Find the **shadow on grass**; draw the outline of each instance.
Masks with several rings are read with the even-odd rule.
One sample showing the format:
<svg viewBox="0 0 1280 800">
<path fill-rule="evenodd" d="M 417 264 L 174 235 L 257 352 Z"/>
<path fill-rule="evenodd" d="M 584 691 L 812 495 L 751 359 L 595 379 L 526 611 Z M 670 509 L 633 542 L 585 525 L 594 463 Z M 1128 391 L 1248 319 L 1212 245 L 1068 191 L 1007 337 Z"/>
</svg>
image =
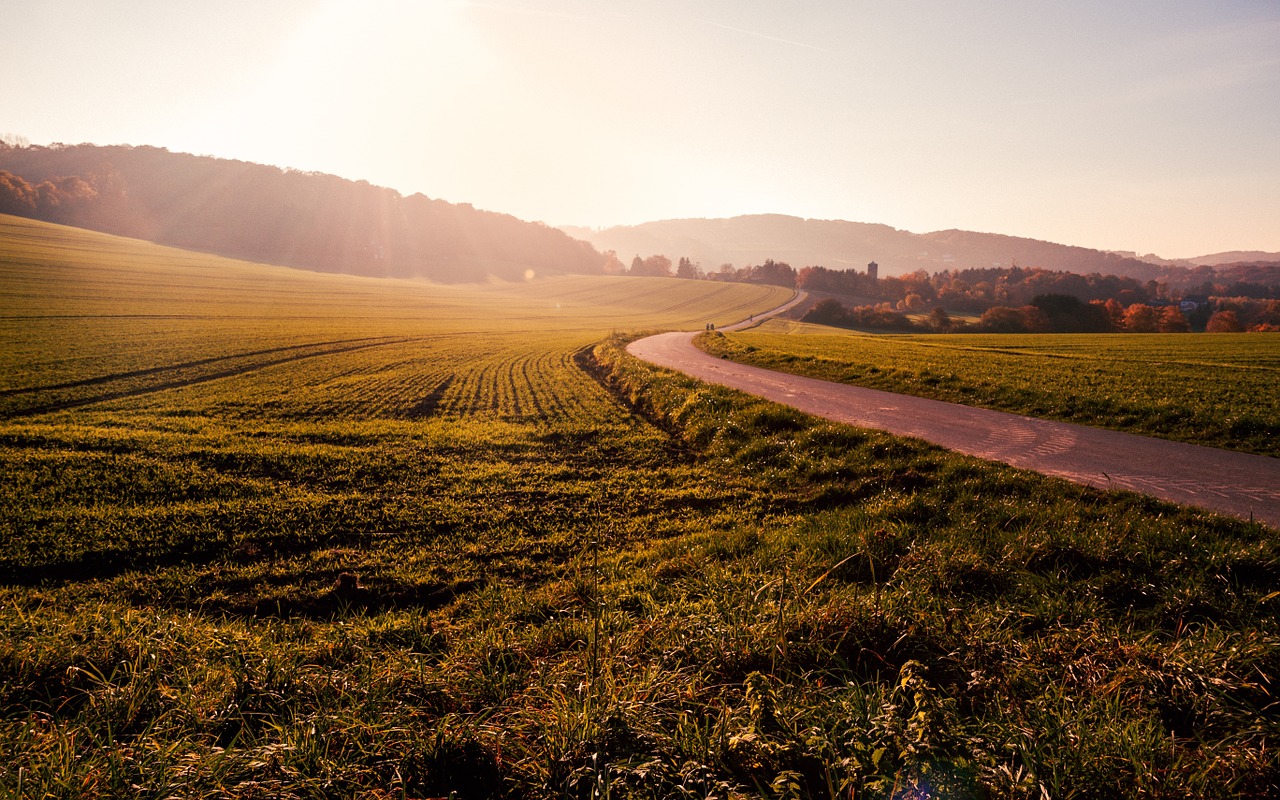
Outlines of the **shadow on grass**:
<svg viewBox="0 0 1280 800">
<path fill-rule="evenodd" d="M 364 586 L 350 573 L 339 573 L 332 588 L 320 594 L 298 596 L 285 599 L 269 598 L 209 602 L 201 604 L 201 611 L 240 617 L 290 619 L 301 618 L 321 620 L 357 613 L 374 613 L 407 609 L 430 610 L 445 606 L 461 595 L 482 588 L 486 581 L 477 579 L 407 585 Z"/>
</svg>

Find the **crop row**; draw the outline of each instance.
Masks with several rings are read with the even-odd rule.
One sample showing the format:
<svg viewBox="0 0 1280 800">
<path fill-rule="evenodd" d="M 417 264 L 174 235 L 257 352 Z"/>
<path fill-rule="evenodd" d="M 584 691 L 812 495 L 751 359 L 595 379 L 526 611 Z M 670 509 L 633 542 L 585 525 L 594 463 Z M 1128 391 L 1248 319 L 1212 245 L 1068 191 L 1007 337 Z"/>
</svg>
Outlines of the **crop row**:
<svg viewBox="0 0 1280 800">
<path fill-rule="evenodd" d="M 100 404 L 101 409 L 266 418 L 307 419 L 419 419 L 438 416 L 452 417 L 485 416 L 511 420 L 566 420 L 598 415 L 609 401 L 603 391 L 573 361 L 573 353 L 583 345 L 579 338 L 555 339 L 530 347 L 526 337 L 491 335 L 483 337 L 440 336 L 397 342 L 375 342 L 363 347 L 340 348 L 332 352 L 304 351 L 287 360 L 277 359 L 256 366 L 248 362 L 234 373 L 181 386 L 161 386 L 155 391 L 141 391 Z"/>
</svg>

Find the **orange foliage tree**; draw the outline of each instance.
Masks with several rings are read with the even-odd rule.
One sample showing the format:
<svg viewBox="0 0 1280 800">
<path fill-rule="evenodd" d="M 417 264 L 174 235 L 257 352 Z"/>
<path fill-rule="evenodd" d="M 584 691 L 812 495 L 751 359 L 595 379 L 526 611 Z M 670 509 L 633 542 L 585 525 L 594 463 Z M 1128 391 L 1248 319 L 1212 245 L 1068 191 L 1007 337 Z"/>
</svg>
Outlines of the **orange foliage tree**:
<svg viewBox="0 0 1280 800">
<path fill-rule="evenodd" d="M 1215 312 L 1210 318 L 1206 326 L 1206 332 L 1216 333 L 1242 332 L 1243 328 L 1239 321 L 1238 316 L 1235 311 L 1229 310 Z"/>
<path fill-rule="evenodd" d="M 1155 309 L 1148 305 L 1136 303 L 1126 307 L 1123 317 L 1123 329 L 1130 332 L 1139 333 L 1149 333 L 1157 331 L 1158 323 L 1158 317 Z"/>
<path fill-rule="evenodd" d="M 1188 321 L 1177 306 L 1168 306 L 1163 309 L 1160 314 L 1158 324 L 1158 331 L 1166 333 L 1182 333 L 1190 331 L 1190 326 Z"/>
</svg>

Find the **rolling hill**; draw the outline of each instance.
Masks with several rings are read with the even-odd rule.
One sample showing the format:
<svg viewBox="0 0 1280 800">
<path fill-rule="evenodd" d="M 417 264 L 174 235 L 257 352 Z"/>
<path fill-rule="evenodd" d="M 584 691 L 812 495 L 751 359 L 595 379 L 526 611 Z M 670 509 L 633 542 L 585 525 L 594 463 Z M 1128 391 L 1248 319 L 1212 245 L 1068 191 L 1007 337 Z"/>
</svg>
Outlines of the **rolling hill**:
<svg viewBox="0 0 1280 800">
<path fill-rule="evenodd" d="M 947 269 L 1020 265 L 1086 274 L 1094 272 L 1150 280 L 1168 272 L 1168 268 L 1114 253 L 1011 236 L 955 230 L 918 234 L 880 224 L 834 220 L 817 220 L 781 215 L 750 215 L 724 219 L 691 219 L 669 220 L 597 230 L 569 227 L 562 229 L 602 250 L 614 250 L 625 264 L 635 254 L 661 253 L 673 258 L 687 256 L 709 272 L 726 262 L 740 267 L 773 259 L 796 266 L 823 266 L 833 269 L 861 268 L 874 259 L 880 266 L 880 275 L 898 275 L 922 269 L 932 272 Z"/>
<path fill-rule="evenodd" d="M 245 162 L 176 153 L 154 147 L 63 145 L 21 147 L 0 143 L 0 212 L 106 232 L 237 258 L 322 271 L 385 277 L 420 277 L 442 282 L 475 282 L 493 276 L 512 280 L 527 273 L 600 273 L 604 259 L 589 246 L 551 227 L 416 194 L 406 197 L 392 190 L 325 174 L 300 172 Z"/>
</svg>

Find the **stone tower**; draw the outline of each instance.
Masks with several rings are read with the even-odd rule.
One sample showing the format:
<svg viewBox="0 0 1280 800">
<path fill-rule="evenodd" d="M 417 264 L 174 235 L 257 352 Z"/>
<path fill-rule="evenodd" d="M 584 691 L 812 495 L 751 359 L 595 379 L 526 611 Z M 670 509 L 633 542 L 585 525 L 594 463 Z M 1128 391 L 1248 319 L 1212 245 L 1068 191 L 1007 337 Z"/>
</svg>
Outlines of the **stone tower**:
<svg viewBox="0 0 1280 800">
<path fill-rule="evenodd" d="M 873 281 L 878 280 L 878 265 L 874 260 L 867 265 L 867 276 Z"/>
</svg>

